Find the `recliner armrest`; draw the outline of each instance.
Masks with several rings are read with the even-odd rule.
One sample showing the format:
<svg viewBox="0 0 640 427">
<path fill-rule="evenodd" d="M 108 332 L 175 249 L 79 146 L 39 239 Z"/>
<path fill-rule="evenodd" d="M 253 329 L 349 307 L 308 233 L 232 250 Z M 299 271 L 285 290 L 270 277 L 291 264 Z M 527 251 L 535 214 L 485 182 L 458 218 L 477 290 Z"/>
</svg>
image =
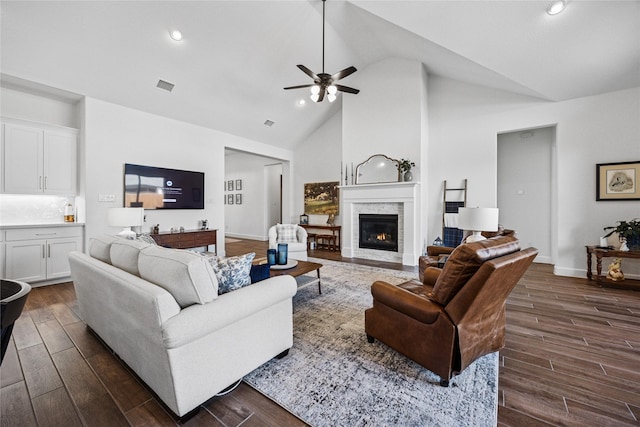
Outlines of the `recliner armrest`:
<svg viewBox="0 0 640 427">
<path fill-rule="evenodd" d="M 441 268 L 433 267 L 428 267 L 423 271 L 423 275 L 422 282 L 426 285 L 433 287 L 435 284 L 442 271 L 442 269 Z"/>
<path fill-rule="evenodd" d="M 427 246 L 427 255 L 432 256 L 446 255 L 451 254 L 451 253 L 455 248 L 451 247 L 441 246 Z"/>
<path fill-rule="evenodd" d="M 371 291 L 374 301 L 374 308 L 377 302 L 378 302 L 419 321 L 428 324 L 434 323 L 443 311 L 443 307 L 427 299 L 406 290 L 382 281 L 377 281 L 372 284 Z"/>
</svg>

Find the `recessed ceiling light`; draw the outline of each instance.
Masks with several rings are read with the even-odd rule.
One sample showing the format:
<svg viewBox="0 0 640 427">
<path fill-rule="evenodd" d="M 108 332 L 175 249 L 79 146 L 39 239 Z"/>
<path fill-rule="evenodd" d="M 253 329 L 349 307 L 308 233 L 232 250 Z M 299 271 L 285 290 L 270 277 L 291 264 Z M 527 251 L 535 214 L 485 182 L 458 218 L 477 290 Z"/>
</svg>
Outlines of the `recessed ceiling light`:
<svg viewBox="0 0 640 427">
<path fill-rule="evenodd" d="M 180 30 L 179 30 L 176 29 L 169 32 L 171 38 L 176 41 L 181 41 L 183 37 L 183 36 Z"/>
<path fill-rule="evenodd" d="M 300 99 L 297 101 L 297 105 L 301 106 L 306 104 L 306 101 L 304 99 Z"/>
<path fill-rule="evenodd" d="M 547 13 L 550 15 L 554 15 L 558 14 L 564 10 L 567 4 L 566 0 L 556 0 L 554 1 L 550 2 L 547 8 Z"/>
</svg>

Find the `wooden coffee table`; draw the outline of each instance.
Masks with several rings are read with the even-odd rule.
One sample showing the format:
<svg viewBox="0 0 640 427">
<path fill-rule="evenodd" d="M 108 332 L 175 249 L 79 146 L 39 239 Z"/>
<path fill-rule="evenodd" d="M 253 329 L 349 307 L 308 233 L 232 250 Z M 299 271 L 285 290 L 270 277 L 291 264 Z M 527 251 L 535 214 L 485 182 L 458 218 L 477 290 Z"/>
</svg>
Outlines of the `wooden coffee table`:
<svg viewBox="0 0 640 427">
<path fill-rule="evenodd" d="M 270 269 L 270 277 L 282 275 L 290 275 L 295 278 L 299 289 L 301 289 L 314 284 L 317 283 L 319 294 L 321 294 L 321 282 L 320 269 L 323 265 L 318 263 L 306 261 L 298 261 L 297 265 L 289 269 L 282 269 L 280 270 Z M 266 263 L 266 258 L 262 258 L 254 260 L 254 264 L 262 264 Z M 315 271 L 317 272 L 317 278 L 302 275 Z"/>
</svg>

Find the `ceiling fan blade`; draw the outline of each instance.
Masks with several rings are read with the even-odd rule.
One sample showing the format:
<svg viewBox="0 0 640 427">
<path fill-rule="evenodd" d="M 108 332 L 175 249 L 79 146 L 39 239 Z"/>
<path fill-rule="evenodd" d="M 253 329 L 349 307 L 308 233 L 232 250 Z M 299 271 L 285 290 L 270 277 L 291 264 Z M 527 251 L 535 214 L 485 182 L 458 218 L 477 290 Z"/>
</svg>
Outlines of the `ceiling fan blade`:
<svg viewBox="0 0 640 427">
<path fill-rule="evenodd" d="M 319 93 L 319 97 L 317 101 L 315 101 L 319 103 L 323 101 L 325 94 L 326 91 L 325 88 L 322 88 Z"/>
<path fill-rule="evenodd" d="M 338 72 L 331 76 L 334 81 L 337 80 L 344 78 L 352 74 L 358 70 L 353 66 L 351 66 L 347 68 Z"/>
<path fill-rule="evenodd" d="M 336 87 L 338 91 L 340 91 L 354 94 L 358 94 L 360 90 L 349 87 L 341 85 L 335 84 L 334 86 Z"/>
<path fill-rule="evenodd" d="M 286 90 L 293 89 L 297 89 L 310 87 L 316 85 L 314 84 L 307 84 L 303 85 L 300 85 L 288 87 L 283 88 Z"/>
<path fill-rule="evenodd" d="M 315 80 L 318 80 L 319 78 L 317 75 L 308 68 L 303 65 L 299 64 L 298 63 L 297 67 L 310 77 Z"/>
</svg>

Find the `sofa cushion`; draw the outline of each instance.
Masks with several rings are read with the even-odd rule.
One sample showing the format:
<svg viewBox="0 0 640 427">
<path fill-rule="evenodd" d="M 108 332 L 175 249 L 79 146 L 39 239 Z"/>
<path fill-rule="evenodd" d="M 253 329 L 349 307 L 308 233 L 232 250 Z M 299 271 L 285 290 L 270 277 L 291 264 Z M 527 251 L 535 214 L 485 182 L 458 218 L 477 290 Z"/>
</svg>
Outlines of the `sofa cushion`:
<svg viewBox="0 0 640 427">
<path fill-rule="evenodd" d="M 89 255 L 92 257 L 108 264 L 111 264 L 110 250 L 112 242 L 120 238 L 106 234 L 102 234 L 97 236 L 90 239 Z"/>
<path fill-rule="evenodd" d="M 276 224 L 277 238 L 277 243 L 297 243 L 297 224 Z"/>
<path fill-rule="evenodd" d="M 442 305 L 448 304 L 469 279 L 477 272 L 483 262 L 501 256 L 520 250 L 518 239 L 512 236 L 502 236 L 476 242 L 464 244 L 457 247 L 451 254 L 445 264 L 442 271 L 437 280 L 430 296 L 431 299 Z"/>
<path fill-rule="evenodd" d="M 217 298 L 218 292 L 218 282 L 212 268 L 203 257 L 193 252 L 182 250 L 149 245 L 140 252 L 138 265 L 141 277 L 163 288 L 172 294 L 178 304 L 183 308 L 195 304 L 204 304 Z"/>
<path fill-rule="evenodd" d="M 219 283 L 218 294 L 220 295 L 243 287 L 252 284 L 250 273 L 252 262 L 255 257 L 255 253 L 249 253 L 243 255 L 225 258 L 211 257 L 207 257 L 215 273 Z"/>
<path fill-rule="evenodd" d="M 136 276 L 140 276 L 140 273 L 138 269 L 138 259 L 140 251 L 151 245 L 143 242 L 121 238 L 118 238 L 112 242 L 110 249 L 111 264 L 116 267 Z"/>
</svg>

